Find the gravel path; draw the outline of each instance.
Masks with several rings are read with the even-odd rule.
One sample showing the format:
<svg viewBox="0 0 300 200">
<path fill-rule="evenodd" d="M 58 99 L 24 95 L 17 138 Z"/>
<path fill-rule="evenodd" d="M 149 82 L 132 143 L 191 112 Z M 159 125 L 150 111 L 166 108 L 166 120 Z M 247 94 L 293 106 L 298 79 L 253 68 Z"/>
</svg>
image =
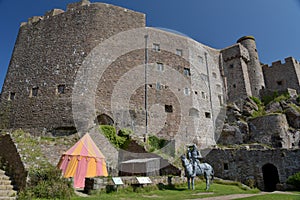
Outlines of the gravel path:
<svg viewBox="0 0 300 200">
<path fill-rule="evenodd" d="M 288 192 L 275 191 L 273 192 L 262 192 L 255 194 L 237 194 L 227 195 L 214 197 L 210 197 L 198 199 L 195 200 L 231 200 L 235 199 L 244 198 L 248 197 L 261 195 L 266 194 L 276 193 L 281 194 L 292 194 L 294 193 Z M 295 195 L 297 195 L 297 194 L 293 194 Z"/>
<path fill-rule="evenodd" d="M 229 200 L 248 197 L 260 195 L 263 193 L 258 193 L 256 194 L 239 194 L 227 195 L 214 197 L 210 197 L 198 199 L 195 200 Z"/>
</svg>

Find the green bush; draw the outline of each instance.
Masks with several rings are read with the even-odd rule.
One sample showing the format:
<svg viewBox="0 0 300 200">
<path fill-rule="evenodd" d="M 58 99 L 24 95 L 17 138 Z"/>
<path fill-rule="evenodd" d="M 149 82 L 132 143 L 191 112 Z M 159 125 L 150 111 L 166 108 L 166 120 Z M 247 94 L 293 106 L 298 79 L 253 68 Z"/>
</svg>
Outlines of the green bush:
<svg viewBox="0 0 300 200">
<path fill-rule="evenodd" d="M 61 172 L 60 170 L 53 166 L 47 166 L 49 167 L 41 168 L 30 171 L 29 175 L 30 179 L 28 187 L 24 190 L 19 193 L 19 195 L 18 199 L 22 200 L 29 199 L 37 198 L 56 199 L 70 199 L 74 192 L 71 182 L 61 176 Z"/>
<path fill-rule="evenodd" d="M 264 105 L 257 97 L 250 97 L 256 104 L 258 108 L 258 110 L 253 112 L 251 117 L 254 118 L 266 115 L 266 113 Z"/>
<path fill-rule="evenodd" d="M 289 93 L 286 92 L 286 93 L 279 95 L 279 94 L 277 91 L 272 94 L 273 95 L 268 96 L 264 96 L 262 99 L 262 101 L 264 104 L 265 105 L 269 104 L 271 102 L 278 102 L 289 99 L 290 97 Z"/>
<path fill-rule="evenodd" d="M 298 95 L 296 99 L 297 102 L 300 103 L 300 95 Z"/>
<path fill-rule="evenodd" d="M 168 141 L 164 139 L 161 139 L 153 135 L 150 135 L 148 138 L 148 142 L 150 146 L 150 152 L 154 152 L 152 151 L 160 149 L 167 145 Z"/>
<path fill-rule="evenodd" d="M 100 129 L 101 131 L 105 136 L 117 149 L 124 148 L 125 148 L 130 141 L 129 136 L 132 132 L 131 130 L 127 129 L 123 129 L 119 131 L 119 136 L 116 132 L 116 131 L 115 127 L 108 125 L 100 125 Z"/>
<path fill-rule="evenodd" d="M 292 185 L 296 187 L 298 189 L 300 189 L 300 172 L 297 173 L 289 177 L 288 178 L 287 183 Z"/>
<path fill-rule="evenodd" d="M 257 105 L 258 106 L 262 106 L 263 104 L 259 98 L 253 96 L 249 98 L 254 101 Z"/>
</svg>

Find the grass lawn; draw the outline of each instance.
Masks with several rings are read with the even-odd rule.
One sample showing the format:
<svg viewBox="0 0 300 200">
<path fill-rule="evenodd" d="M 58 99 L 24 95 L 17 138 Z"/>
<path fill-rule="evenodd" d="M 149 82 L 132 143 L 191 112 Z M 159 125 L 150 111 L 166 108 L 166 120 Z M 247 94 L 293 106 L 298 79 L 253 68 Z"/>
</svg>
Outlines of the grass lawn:
<svg viewBox="0 0 300 200">
<path fill-rule="evenodd" d="M 238 199 L 236 200 L 300 200 L 300 194 L 281 194 L 275 193 L 273 194 L 267 194 L 256 196 L 244 198 Z"/>
<path fill-rule="evenodd" d="M 176 200 L 187 199 L 194 199 L 208 197 L 225 195 L 234 194 L 251 194 L 260 192 L 256 189 L 250 190 L 243 189 L 236 185 L 227 185 L 215 183 L 211 185 L 210 191 L 205 191 L 205 182 L 197 182 L 195 190 L 188 190 L 186 185 L 181 185 L 171 189 L 165 189 L 159 190 L 153 186 L 142 188 L 138 188 L 137 191 L 133 192 L 132 189 L 123 189 L 116 192 L 108 193 L 101 193 L 87 197 L 75 197 L 71 200 L 94 200 L 98 199 L 117 200 L 141 200 L 158 199 L 171 200 L 178 199 Z"/>
</svg>

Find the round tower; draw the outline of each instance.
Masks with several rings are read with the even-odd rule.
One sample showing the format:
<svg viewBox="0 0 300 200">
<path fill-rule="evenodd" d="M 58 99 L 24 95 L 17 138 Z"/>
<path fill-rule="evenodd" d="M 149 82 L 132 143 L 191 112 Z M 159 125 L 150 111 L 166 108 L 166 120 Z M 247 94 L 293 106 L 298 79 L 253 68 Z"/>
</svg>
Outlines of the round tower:
<svg viewBox="0 0 300 200">
<path fill-rule="evenodd" d="M 237 43 L 239 43 L 243 46 L 248 50 L 250 59 L 248 63 L 247 64 L 251 90 L 252 94 L 252 96 L 259 97 L 260 97 L 260 90 L 265 88 L 264 78 L 263 76 L 262 67 L 260 63 L 257 51 L 256 46 L 255 38 L 252 36 L 244 36 L 237 40 Z"/>
</svg>

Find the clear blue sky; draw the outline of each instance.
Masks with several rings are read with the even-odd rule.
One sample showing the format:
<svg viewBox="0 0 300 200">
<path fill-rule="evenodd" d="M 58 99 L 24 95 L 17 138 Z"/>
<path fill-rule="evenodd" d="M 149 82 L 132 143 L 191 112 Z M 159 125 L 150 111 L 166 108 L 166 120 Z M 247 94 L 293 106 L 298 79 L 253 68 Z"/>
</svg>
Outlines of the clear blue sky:
<svg viewBox="0 0 300 200">
<path fill-rule="evenodd" d="M 258 51 L 261 62 L 269 64 L 274 61 L 282 60 L 286 57 L 291 56 L 299 60 L 300 56 L 300 0 L 204 0 L 101 0 L 103 2 L 121 6 L 147 14 L 147 26 L 168 28 L 181 32 L 202 43 L 212 47 L 220 49 L 234 44 L 239 37 L 246 35 L 253 35 L 256 39 Z M 1 90 L 9 63 L 18 31 L 20 23 L 27 20 L 29 17 L 43 15 L 46 11 L 56 8 L 66 9 L 66 5 L 71 2 L 76 2 L 76 0 L 0 0 L 0 90 Z"/>
</svg>

